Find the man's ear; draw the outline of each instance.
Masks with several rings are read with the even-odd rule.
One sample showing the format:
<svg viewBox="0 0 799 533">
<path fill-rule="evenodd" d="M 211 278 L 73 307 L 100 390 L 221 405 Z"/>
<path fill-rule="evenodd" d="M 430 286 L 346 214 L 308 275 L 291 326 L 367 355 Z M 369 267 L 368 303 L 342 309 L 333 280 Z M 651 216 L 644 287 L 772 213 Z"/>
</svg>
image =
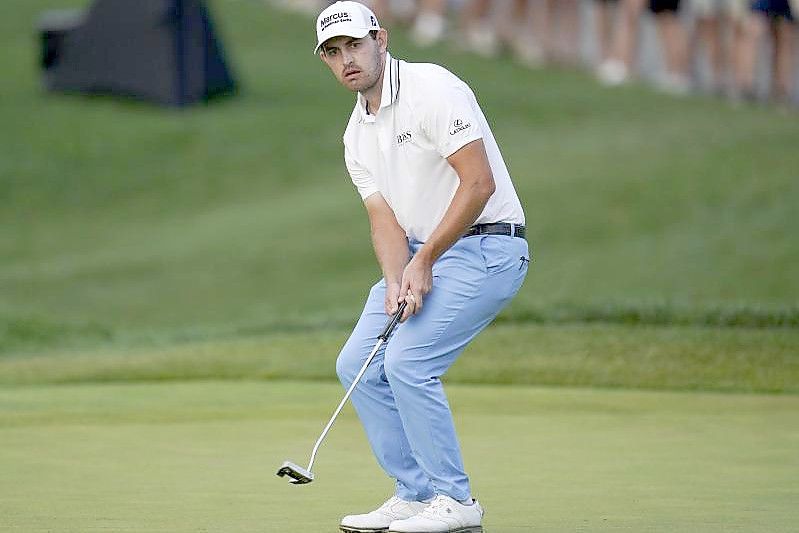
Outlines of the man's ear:
<svg viewBox="0 0 799 533">
<path fill-rule="evenodd" d="M 376 37 L 378 44 L 380 53 L 387 51 L 388 39 L 388 33 L 386 29 L 382 28 L 377 31 Z"/>
</svg>

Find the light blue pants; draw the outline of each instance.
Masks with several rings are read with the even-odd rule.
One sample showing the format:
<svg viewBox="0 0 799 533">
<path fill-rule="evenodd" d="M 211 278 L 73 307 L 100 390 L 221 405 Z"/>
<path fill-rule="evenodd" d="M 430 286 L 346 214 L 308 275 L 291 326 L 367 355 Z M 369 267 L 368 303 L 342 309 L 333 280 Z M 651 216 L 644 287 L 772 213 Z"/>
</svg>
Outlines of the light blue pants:
<svg viewBox="0 0 799 533">
<path fill-rule="evenodd" d="M 528 243 L 522 238 L 490 235 L 462 238 L 439 258 L 433 268 L 432 291 L 424 298 L 422 311 L 398 326 L 393 335 L 376 355 L 351 397 L 378 462 L 390 477 L 396 480 L 396 496 L 409 501 L 427 500 L 437 494 L 445 494 L 457 500 L 465 500 L 471 496 L 468 478 L 465 471 L 449 405 L 440 379 L 472 339 L 487 326 L 518 291 L 526 275 L 528 260 Z M 384 304 L 385 280 L 380 280 L 371 290 L 361 316 L 337 360 L 337 373 L 345 388 L 349 387 L 376 343 L 387 321 Z M 411 253 L 415 253 L 423 243 L 410 242 Z"/>
</svg>

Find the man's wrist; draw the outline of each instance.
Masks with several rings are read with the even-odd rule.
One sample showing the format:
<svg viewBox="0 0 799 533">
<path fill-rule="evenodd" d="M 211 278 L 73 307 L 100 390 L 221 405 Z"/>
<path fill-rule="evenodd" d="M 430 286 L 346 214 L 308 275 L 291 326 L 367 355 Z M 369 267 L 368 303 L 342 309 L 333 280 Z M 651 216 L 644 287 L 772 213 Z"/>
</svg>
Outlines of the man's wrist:
<svg viewBox="0 0 799 533">
<path fill-rule="evenodd" d="M 415 260 L 428 267 L 432 267 L 432 266 L 436 259 L 431 252 L 428 246 L 422 246 L 414 256 Z"/>
</svg>

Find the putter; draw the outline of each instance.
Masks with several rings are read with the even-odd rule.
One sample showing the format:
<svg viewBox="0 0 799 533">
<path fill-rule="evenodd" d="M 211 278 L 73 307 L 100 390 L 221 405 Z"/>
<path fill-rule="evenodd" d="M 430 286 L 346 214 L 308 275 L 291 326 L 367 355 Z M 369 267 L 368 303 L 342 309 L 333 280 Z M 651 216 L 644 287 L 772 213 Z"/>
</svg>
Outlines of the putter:
<svg viewBox="0 0 799 533">
<path fill-rule="evenodd" d="M 304 484 L 311 483 L 314 479 L 312 468 L 319 448 L 340 412 L 344 406 L 381 346 L 387 341 L 400 319 L 406 307 L 406 303 L 404 300 L 399 306 L 398 310 L 388 321 L 382 333 L 378 336 L 378 340 L 371 353 L 367 358 L 357 375 L 314 445 L 307 469 L 289 461 L 285 461 L 276 473 L 280 477 L 287 476 L 292 484 Z"/>
</svg>

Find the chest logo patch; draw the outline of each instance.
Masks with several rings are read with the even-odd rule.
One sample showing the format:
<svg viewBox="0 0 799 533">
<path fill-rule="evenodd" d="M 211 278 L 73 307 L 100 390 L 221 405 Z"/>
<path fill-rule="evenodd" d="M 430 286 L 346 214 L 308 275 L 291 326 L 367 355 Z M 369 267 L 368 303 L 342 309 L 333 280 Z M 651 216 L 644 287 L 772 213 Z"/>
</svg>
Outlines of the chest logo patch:
<svg viewBox="0 0 799 533">
<path fill-rule="evenodd" d="M 397 144 L 399 146 L 411 141 L 412 139 L 412 132 L 409 130 L 406 131 L 401 133 L 396 136 Z"/>
<path fill-rule="evenodd" d="M 455 119 L 450 127 L 449 134 L 453 136 L 457 134 L 462 131 L 469 129 L 471 127 L 471 123 L 469 122 L 464 123 L 462 119 Z"/>
</svg>

